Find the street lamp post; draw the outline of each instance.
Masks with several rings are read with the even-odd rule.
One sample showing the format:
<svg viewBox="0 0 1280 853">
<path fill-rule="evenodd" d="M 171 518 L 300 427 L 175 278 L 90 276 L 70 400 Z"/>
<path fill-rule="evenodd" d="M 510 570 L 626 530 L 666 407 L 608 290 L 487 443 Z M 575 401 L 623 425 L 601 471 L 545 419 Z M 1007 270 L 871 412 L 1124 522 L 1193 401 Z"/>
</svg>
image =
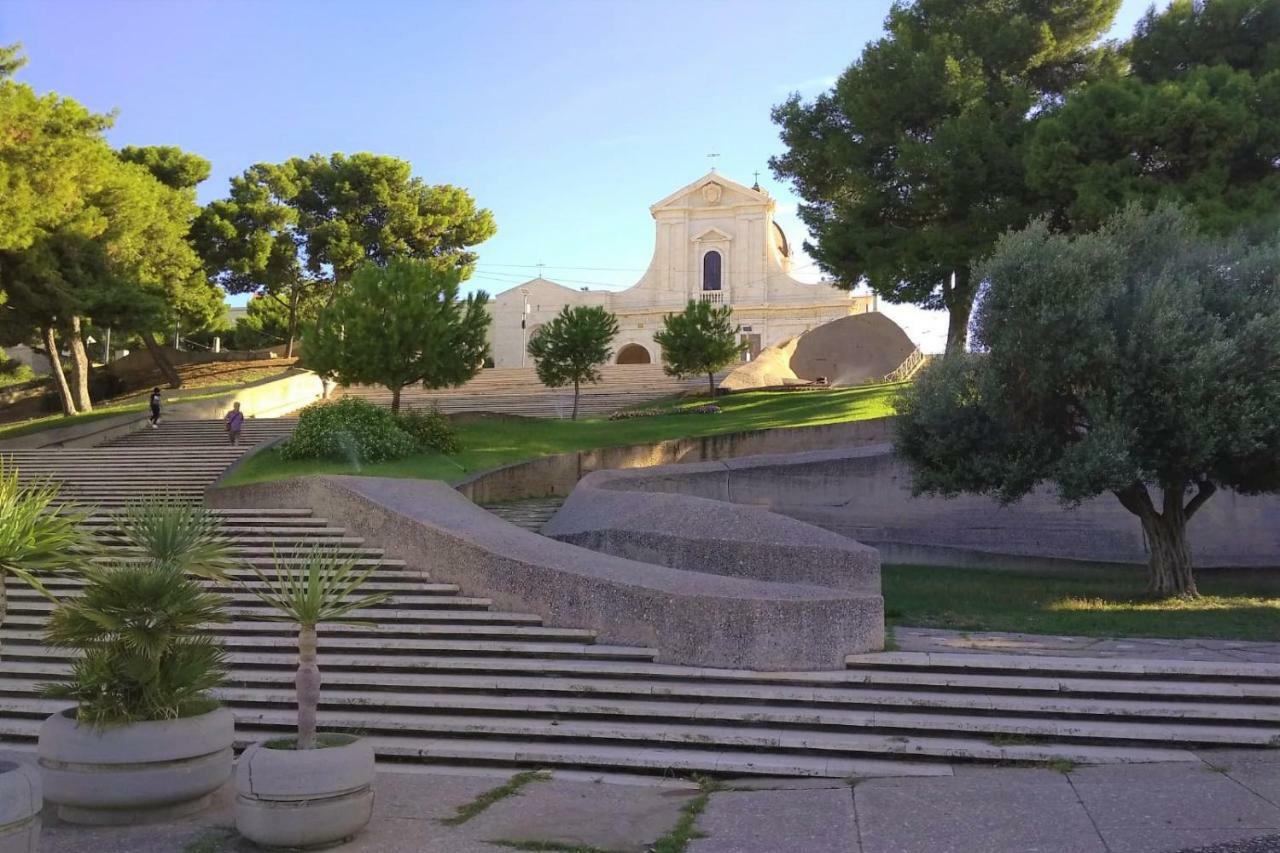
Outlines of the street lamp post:
<svg viewBox="0 0 1280 853">
<path fill-rule="evenodd" d="M 522 368 L 526 366 L 528 333 L 527 328 L 527 320 L 530 312 L 529 299 L 529 290 L 523 287 L 520 291 L 523 297 L 523 304 L 521 320 L 522 338 L 521 363 Z"/>
</svg>

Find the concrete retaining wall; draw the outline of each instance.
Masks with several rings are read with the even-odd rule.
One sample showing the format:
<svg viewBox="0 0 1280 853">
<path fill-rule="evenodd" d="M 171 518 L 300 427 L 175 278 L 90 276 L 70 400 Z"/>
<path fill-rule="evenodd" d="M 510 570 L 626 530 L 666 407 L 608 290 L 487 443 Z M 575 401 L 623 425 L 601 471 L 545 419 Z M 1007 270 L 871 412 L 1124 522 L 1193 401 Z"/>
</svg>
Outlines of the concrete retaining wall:
<svg viewBox="0 0 1280 853">
<path fill-rule="evenodd" d="M 295 370 L 282 377 L 267 379 L 206 399 L 164 406 L 163 416 L 170 419 L 207 419 L 223 417 L 234 402 L 239 401 L 247 417 L 276 417 L 287 414 L 321 398 L 322 384 L 318 376 L 310 371 Z M 149 415 L 143 412 L 128 412 L 120 415 L 48 429 L 0 441 L 0 448 L 14 449 L 23 448 L 96 446 L 146 427 Z"/>
<path fill-rule="evenodd" d="M 784 583 L 671 568 L 598 553 L 543 537 L 506 523 L 437 481 L 323 476 L 211 489 L 207 501 L 215 507 L 305 507 L 341 522 L 387 553 L 429 573 L 433 580 L 458 583 L 469 593 L 491 597 L 499 609 L 532 610 L 552 625 L 594 628 L 605 642 L 655 647 L 659 662 L 763 670 L 833 669 L 842 666 L 846 654 L 880 649 L 883 644 L 883 613 L 877 585 L 874 595 L 810 583 Z M 869 573 L 860 580 L 864 587 L 872 583 Z M 797 530 L 805 526 L 779 518 Z"/>
<path fill-rule="evenodd" d="M 891 440 L 892 417 L 825 425 L 748 431 L 696 438 L 676 439 L 652 444 L 616 447 L 558 454 L 496 468 L 476 475 L 456 485 L 460 492 L 478 504 L 491 504 L 536 497 L 568 496 L 581 478 L 594 471 L 639 468 L 733 458 L 753 455 L 878 444 Z"/>
<path fill-rule="evenodd" d="M 950 499 L 910 496 L 911 474 L 887 445 L 854 449 L 767 456 L 608 474 L 592 488 L 679 494 L 760 507 L 833 531 L 880 549 L 883 562 L 909 562 L 944 565 L 1007 565 L 1061 567 L 1064 560 L 1122 564 L 1146 563 L 1147 553 L 1140 525 L 1112 496 L 1102 496 L 1071 510 L 1063 507 L 1048 489 L 1040 491 L 1006 508 L 989 499 L 969 495 Z M 1192 519 L 1189 528 L 1194 559 L 1202 567 L 1280 567 L 1280 496 L 1248 496 L 1219 491 Z"/>
</svg>

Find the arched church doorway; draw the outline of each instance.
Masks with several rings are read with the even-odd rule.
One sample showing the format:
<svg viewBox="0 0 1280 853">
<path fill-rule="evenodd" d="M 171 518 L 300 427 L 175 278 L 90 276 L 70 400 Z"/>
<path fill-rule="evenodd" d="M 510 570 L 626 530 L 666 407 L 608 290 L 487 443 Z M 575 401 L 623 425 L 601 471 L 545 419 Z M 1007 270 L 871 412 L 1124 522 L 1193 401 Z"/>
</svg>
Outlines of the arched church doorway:
<svg viewBox="0 0 1280 853">
<path fill-rule="evenodd" d="M 643 346 L 633 343 L 626 345 L 619 350 L 616 362 L 618 364 L 651 364 L 651 359 L 649 352 Z"/>
</svg>

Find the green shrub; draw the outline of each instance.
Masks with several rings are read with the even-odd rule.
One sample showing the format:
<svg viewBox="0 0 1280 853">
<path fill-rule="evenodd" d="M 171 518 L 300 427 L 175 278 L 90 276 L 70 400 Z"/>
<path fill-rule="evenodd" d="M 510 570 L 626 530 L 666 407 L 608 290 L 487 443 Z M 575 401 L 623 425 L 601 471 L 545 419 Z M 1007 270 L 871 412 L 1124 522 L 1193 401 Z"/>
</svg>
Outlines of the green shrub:
<svg viewBox="0 0 1280 853">
<path fill-rule="evenodd" d="M 285 460 L 329 459 L 363 464 L 390 460 L 413 454 L 417 449 L 416 439 L 403 429 L 389 410 L 359 398 L 344 397 L 336 401 L 312 404 L 302 411 L 293 435 L 280 451 Z"/>
<path fill-rule="evenodd" d="M 6 359 L 0 356 L 0 388 L 25 383 L 37 378 L 31 367 L 15 360 Z"/>
<path fill-rule="evenodd" d="M 414 438 L 421 450 L 432 451 L 448 454 L 457 453 L 461 448 L 456 430 L 448 419 L 435 405 L 429 409 L 408 409 L 397 415 L 397 422 L 402 429 Z"/>
</svg>

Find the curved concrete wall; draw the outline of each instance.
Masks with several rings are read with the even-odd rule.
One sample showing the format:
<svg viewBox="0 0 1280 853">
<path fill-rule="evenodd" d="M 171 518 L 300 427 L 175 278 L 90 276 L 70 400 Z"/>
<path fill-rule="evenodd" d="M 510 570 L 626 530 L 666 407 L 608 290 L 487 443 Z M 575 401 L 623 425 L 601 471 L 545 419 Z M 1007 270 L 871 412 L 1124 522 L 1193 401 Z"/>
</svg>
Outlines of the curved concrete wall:
<svg viewBox="0 0 1280 853">
<path fill-rule="evenodd" d="M 990 499 L 972 496 L 953 498 L 911 497 L 911 474 L 886 444 L 864 448 L 777 455 L 595 475 L 582 484 L 591 488 L 679 494 L 764 508 L 833 531 L 879 549 L 885 562 L 1023 566 L 1068 561 L 1134 564 L 1147 562 L 1147 553 L 1139 522 L 1108 495 L 1086 502 L 1076 509 L 1065 509 L 1048 489 L 1040 491 L 1011 506 L 1002 507 Z M 1218 492 L 1189 523 L 1193 554 L 1198 566 L 1280 566 L 1280 497 Z M 569 522 L 568 515 L 553 520 L 551 529 Z M 568 503 L 561 512 L 575 512 Z"/>
<path fill-rule="evenodd" d="M 654 646 L 660 662 L 762 670 L 829 669 L 841 667 L 847 654 L 881 649 L 883 642 L 883 616 L 876 568 L 874 595 L 869 563 L 858 592 L 810 583 L 785 583 L 726 572 L 690 571 L 601 554 L 534 534 L 504 522 L 438 481 L 326 476 L 211 489 L 207 501 L 215 507 L 305 507 L 342 522 L 391 556 L 429 573 L 434 580 L 458 583 L 470 593 L 489 596 L 500 609 L 532 609 L 553 625 L 594 628 L 606 642 Z M 776 518 L 794 536 L 822 533 L 787 519 Z M 841 542 L 842 553 L 858 550 Z"/>
<path fill-rule="evenodd" d="M 665 441 L 650 444 L 616 447 L 551 455 L 482 472 L 456 484 L 457 490 L 478 504 L 490 504 L 536 497 L 567 497 L 581 478 L 594 471 L 640 468 L 825 448 L 840 448 L 881 443 L 891 439 L 892 417 L 815 426 L 768 429 Z"/>
</svg>

